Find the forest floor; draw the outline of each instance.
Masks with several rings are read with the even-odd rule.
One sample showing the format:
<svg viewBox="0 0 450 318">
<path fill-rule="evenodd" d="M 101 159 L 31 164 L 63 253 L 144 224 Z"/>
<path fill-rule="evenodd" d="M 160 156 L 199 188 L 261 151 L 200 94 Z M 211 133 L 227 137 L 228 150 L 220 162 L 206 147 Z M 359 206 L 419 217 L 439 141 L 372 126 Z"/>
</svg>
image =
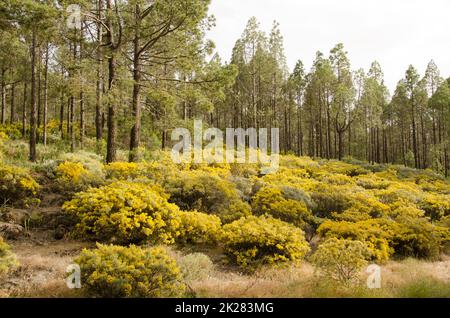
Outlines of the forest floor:
<svg viewBox="0 0 450 318">
<path fill-rule="evenodd" d="M 235 268 L 226 265 L 216 266 L 207 278 L 189 282 L 189 288 L 193 297 L 230 297 L 234 298 L 247 297 L 305 297 L 309 298 L 320 297 L 450 297 L 450 256 L 442 256 L 441 260 L 434 262 L 430 262 L 413 259 L 407 259 L 399 261 L 390 261 L 382 266 L 382 289 L 368 289 L 363 279 L 358 286 L 347 287 L 338 284 L 317 279 L 312 266 L 306 262 L 298 266 L 279 268 L 266 268 L 250 275 L 241 273 Z M 65 280 L 67 267 L 82 249 L 93 247 L 93 243 L 81 242 L 67 239 L 57 240 L 52 237 L 53 232 L 46 230 L 31 230 L 26 237 L 10 242 L 14 252 L 17 256 L 20 266 L 0 282 L 0 297 L 83 297 L 79 290 L 68 289 Z M 187 252 L 185 250 L 170 251 L 179 257 Z M 368 277 L 363 273 L 362 277 Z"/>
</svg>

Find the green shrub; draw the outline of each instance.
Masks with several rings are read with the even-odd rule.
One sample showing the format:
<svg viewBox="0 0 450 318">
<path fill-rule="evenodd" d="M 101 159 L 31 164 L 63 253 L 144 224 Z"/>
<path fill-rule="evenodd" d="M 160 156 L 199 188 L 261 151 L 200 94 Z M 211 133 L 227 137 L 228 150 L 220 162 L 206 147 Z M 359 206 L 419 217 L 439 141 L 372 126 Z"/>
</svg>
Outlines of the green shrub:
<svg viewBox="0 0 450 318">
<path fill-rule="evenodd" d="M 89 296 L 113 298 L 131 297 L 140 298 L 173 297 L 182 296 L 184 292 L 184 286 L 181 273 L 175 261 L 168 256 L 165 250 L 160 248 L 144 249 L 131 245 L 130 247 L 110 246 L 98 244 L 96 250 L 83 250 L 80 255 L 74 262 L 80 265 L 82 284 Z"/>
<path fill-rule="evenodd" d="M 79 221 L 76 227 L 76 233 L 81 237 L 105 242 L 124 243 L 138 243 L 149 240 L 153 242 L 173 243 L 180 225 L 180 218 L 178 206 L 167 202 L 168 197 L 159 186 L 148 184 L 119 181 L 100 188 L 91 188 L 85 192 L 77 193 L 72 201 L 66 202 L 63 206 L 64 211 L 76 215 Z"/>
<path fill-rule="evenodd" d="M 210 258 L 206 255 L 202 253 L 193 253 L 185 256 L 181 258 L 178 262 L 180 268 L 184 278 L 187 281 L 199 281 L 207 279 L 212 273 L 214 269 L 214 266 Z"/>
<path fill-rule="evenodd" d="M 339 213 L 343 212 L 351 206 L 351 200 L 344 190 L 337 186 L 333 186 L 329 185 L 321 184 L 312 192 L 311 197 L 315 204 L 312 212 L 319 217 L 330 217 L 333 212 Z"/>
<path fill-rule="evenodd" d="M 285 222 L 270 217 L 262 216 L 258 217 L 254 216 L 247 216 L 224 226 L 223 231 L 222 241 L 225 251 L 231 260 L 245 269 L 252 269 L 264 264 L 280 264 L 286 262 L 297 262 L 304 257 L 310 249 L 306 241 L 302 230 Z"/>
<path fill-rule="evenodd" d="M 368 264 L 367 260 L 370 258 L 371 254 L 369 250 L 365 244 L 359 241 L 331 238 L 319 245 L 318 249 L 312 256 L 310 260 L 326 278 L 330 278 L 343 283 L 348 283 L 356 280 L 359 276 L 361 269 Z"/>
<path fill-rule="evenodd" d="M 170 202 L 177 204 L 183 210 L 197 210 L 204 213 L 217 215 L 221 219 L 223 223 L 228 223 L 250 214 L 250 207 L 246 202 L 242 201 L 237 190 L 233 184 L 223 179 L 216 175 L 208 173 L 204 171 L 186 171 L 176 176 L 170 180 L 166 188 L 167 191 L 170 195 Z"/>
<path fill-rule="evenodd" d="M 7 274 L 10 270 L 19 265 L 18 264 L 18 263 L 15 255 L 11 252 L 11 248 L 10 247 L 6 242 L 4 242 L 2 237 L 0 237 L 0 277 Z"/>
</svg>

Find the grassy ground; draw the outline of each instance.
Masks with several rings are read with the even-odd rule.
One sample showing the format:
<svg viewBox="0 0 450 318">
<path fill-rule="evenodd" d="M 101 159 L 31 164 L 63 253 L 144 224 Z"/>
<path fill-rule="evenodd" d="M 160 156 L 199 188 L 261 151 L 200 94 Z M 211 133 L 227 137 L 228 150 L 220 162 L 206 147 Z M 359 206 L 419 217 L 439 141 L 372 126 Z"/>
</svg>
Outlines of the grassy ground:
<svg viewBox="0 0 450 318">
<path fill-rule="evenodd" d="M 327 281 L 316 276 L 311 265 L 306 262 L 297 267 L 263 269 L 251 275 L 242 274 L 235 268 L 218 263 L 207 276 L 188 282 L 191 296 L 198 297 L 304 297 L 308 298 L 323 297 L 450 297 L 450 257 L 444 255 L 441 260 L 436 262 L 429 262 L 412 259 L 397 261 L 390 261 L 382 267 L 382 289 L 367 289 L 365 282 L 366 274 L 362 273 L 360 284 L 345 286 L 332 281 Z M 79 291 L 67 289 L 65 282 L 65 270 L 75 256 L 85 247 L 91 247 L 92 244 L 64 240 L 60 241 L 53 240 L 44 232 L 35 231 L 31 233 L 29 238 L 11 242 L 13 249 L 17 256 L 21 266 L 0 282 L 0 296 L 5 297 L 79 297 L 83 296 Z M 188 252 L 171 250 L 172 254 L 179 259 Z M 215 256 L 211 255 L 213 261 Z"/>
</svg>

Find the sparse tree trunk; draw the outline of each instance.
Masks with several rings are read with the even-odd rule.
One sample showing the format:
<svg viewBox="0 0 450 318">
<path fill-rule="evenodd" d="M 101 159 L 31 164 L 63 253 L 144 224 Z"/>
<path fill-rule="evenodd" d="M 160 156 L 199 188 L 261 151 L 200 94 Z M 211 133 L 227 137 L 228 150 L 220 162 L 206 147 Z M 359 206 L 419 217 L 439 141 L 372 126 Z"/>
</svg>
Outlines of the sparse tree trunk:
<svg viewBox="0 0 450 318">
<path fill-rule="evenodd" d="M 16 83 L 12 83 L 11 86 L 11 92 L 10 109 L 10 124 L 11 124 L 15 123 L 16 119 L 15 101 L 15 89 Z"/>
<path fill-rule="evenodd" d="M 96 138 L 98 142 L 103 138 L 102 109 L 103 82 L 103 52 L 102 47 L 103 43 L 102 34 L 103 30 L 102 23 L 100 22 L 102 18 L 103 2 L 102 0 L 98 0 L 98 18 L 99 22 L 97 24 L 97 46 L 98 44 L 97 52 L 97 68 L 96 103 L 95 123 L 96 129 Z"/>
<path fill-rule="evenodd" d="M 5 75 L 6 71 L 7 70 L 3 69 L 1 71 L 1 124 L 3 124 L 3 126 L 6 122 L 6 90 Z"/>
<path fill-rule="evenodd" d="M 44 77 L 44 86 L 43 107 L 43 144 L 47 146 L 47 121 L 48 101 L 48 60 L 49 50 L 48 43 L 47 43 L 45 56 Z"/>
<path fill-rule="evenodd" d="M 36 32 L 34 29 L 32 33 L 31 57 L 31 102 L 30 125 L 30 141 L 29 146 L 30 144 L 29 159 L 30 161 L 35 162 L 36 160 L 36 134 L 37 130 L 36 113 L 36 76 L 35 72 L 36 56 Z"/>
<path fill-rule="evenodd" d="M 24 82 L 23 100 L 22 119 L 22 137 L 25 138 L 26 134 L 27 116 L 27 89 L 28 84 L 26 80 Z"/>
<path fill-rule="evenodd" d="M 140 141 L 141 119 L 141 99 L 140 95 L 141 87 L 141 76 L 140 53 L 140 11 L 140 7 L 137 3 L 135 6 L 135 33 L 133 43 L 134 48 L 133 61 L 133 81 L 134 79 L 133 88 L 132 113 L 134 120 L 134 124 L 131 131 L 130 142 L 130 146 L 129 161 L 132 162 L 138 160 L 136 152 L 139 146 Z"/>
<path fill-rule="evenodd" d="M 115 56 L 117 47 L 114 43 L 114 32 L 112 19 L 113 9 L 112 0 L 106 0 L 107 13 L 107 17 L 106 22 L 107 28 L 106 37 L 106 41 L 109 45 L 108 60 L 108 69 L 109 73 L 108 80 L 108 93 L 111 97 L 114 86 L 115 79 L 116 73 L 116 56 Z M 111 98 L 108 98 L 108 109 L 107 126 L 108 128 L 107 145 L 106 162 L 109 163 L 116 161 L 116 107 L 115 105 L 116 101 L 112 101 Z"/>
</svg>

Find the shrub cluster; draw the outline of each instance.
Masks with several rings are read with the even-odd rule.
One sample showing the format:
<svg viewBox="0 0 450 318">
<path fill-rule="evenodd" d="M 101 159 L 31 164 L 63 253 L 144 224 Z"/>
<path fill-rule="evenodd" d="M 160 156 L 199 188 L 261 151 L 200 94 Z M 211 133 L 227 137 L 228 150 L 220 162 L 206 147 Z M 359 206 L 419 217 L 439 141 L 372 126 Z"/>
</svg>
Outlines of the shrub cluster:
<svg viewBox="0 0 450 318">
<path fill-rule="evenodd" d="M 310 249 L 306 241 L 302 230 L 285 222 L 266 216 L 247 216 L 224 226 L 221 240 L 226 252 L 233 262 L 245 269 L 251 269 L 266 264 L 280 264 L 286 262 L 297 262 L 303 258 Z"/>
<path fill-rule="evenodd" d="M 168 256 L 164 249 L 160 248 L 145 249 L 132 245 L 128 247 L 98 244 L 97 249 L 91 250 L 83 250 L 79 256 L 74 262 L 80 266 L 83 285 L 88 295 L 96 297 L 105 297 L 109 298 L 126 297 L 142 298 L 145 297 L 151 298 L 156 297 L 175 297 L 182 296 L 185 289 L 182 279 L 181 271 L 174 260 Z"/>
<path fill-rule="evenodd" d="M 149 240 L 164 243 L 173 243 L 180 225 L 179 208 L 175 205 L 167 202 L 167 196 L 160 187 L 144 183 L 135 183 L 127 181 L 117 181 L 106 186 L 95 188 L 76 194 L 73 200 L 66 202 L 63 206 L 63 210 L 76 216 L 79 221 L 75 231 L 80 237 L 106 242 L 130 244 L 128 243 L 138 243 Z"/>
<path fill-rule="evenodd" d="M 37 201 L 36 197 L 39 189 L 39 185 L 26 169 L 13 166 L 10 166 L 0 163 L 0 204 L 21 205 L 27 205 L 31 203 L 35 203 Z"/>
<path fill-rule="evenodd" d="M 361 269 L 367 265 L 371 255 L 370 251 L 364 243 L 356 240 L 350 240 L 331 238 L 319 245 L 318 249 L 310 258 L 311 261 L 325 278 L 330 278 L 344 283 L 348 283 L 357 279 L 360 273 Z"/>
<path fill-rule="evenodd" d="M 19 265 L 15 255 L 11 252 L 11 249 L 9 245 L 5 242 L 4 241 L 2 237 L 0 237 L 0 277 L 7 274 L 10 270 Z"/>
</svg>

